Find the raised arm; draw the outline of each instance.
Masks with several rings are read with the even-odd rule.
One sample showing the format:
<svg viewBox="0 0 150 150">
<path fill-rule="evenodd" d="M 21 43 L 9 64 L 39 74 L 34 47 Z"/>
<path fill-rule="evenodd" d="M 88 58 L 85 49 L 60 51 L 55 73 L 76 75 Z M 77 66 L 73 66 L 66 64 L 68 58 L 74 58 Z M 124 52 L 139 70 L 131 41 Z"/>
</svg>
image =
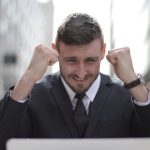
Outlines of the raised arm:
<svg viewBox="0 0 150 150">
<path fill-rule="evenodd" d="M 117 76 L 120 80 L 126 84 L 128 84 L 134 81 L 138 78 L 134 70 L 131 56 L 130 52 L 130 48 L 128 47 L 122 47 L 124 48 L 114 49 L 109 51 L 106 57 L 108 60 L 112 65 Z M 143 85 L 140 84 L 134 87 L 129 89 L 132 95 L 136 101 L 141 102 L 146 102 L 148 99 L 148 93 L 146 87 Z"/>
<path fill-rule="evenodd" d="M 55 50 L 51 48 L 49 48 L 43 45 L 38 45 L 35 49 L 31 60 L 29 66 L 28 65 L 27 69 L 21 77 L 17 82 L 11 94 L 11 98 L 17 101 L 23 100 L 28 97 L 35 83 L 43 76 L 46 71 L 48 66 L 51 65 L 53 65 L 56 61 L 57 63 L 58 57 L 58 52 Z"/>
</svg>

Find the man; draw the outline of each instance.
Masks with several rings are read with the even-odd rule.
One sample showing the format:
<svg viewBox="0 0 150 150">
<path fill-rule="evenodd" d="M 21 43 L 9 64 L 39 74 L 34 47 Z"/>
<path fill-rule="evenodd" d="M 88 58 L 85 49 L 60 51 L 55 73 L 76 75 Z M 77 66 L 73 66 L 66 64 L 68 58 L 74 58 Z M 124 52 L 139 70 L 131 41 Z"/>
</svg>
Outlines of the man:
<svg viewBox="0 0 150 150">
<path fill-rule="evenodd" d="M 140 83 L 139 79 L 136 74 L 133 67 L 129 48 L 127 47 L 122 48 L 109 51 L 106 57 L 113 66 L 116 75 L 125 83 L 126 88 L 116 84 L 110 80 L 109 76 L 99 73 L 100 66 L 101 62 L 105 56 L 106 46 L 104 42 L 102 31 L 97 21 L 89 15 L 77 13 L 68 16 L 58 29 L 56 40 L 56 44 L 52 44 L 52 49 L 42 45 L 36 47 L 29 65 L 27 69 L 22 76 L 17 82 L 15 86 L 10 89 L 1 102 L 0 123 L 0 145 L 3 149 L 6 140 L 13 137 L 48 138 L 90 138 L 113 137 L 137 137 L 150 136 L 150 95 L 144 85 Z M 37 81 L 41 79 L 49 65 L 53 65 L 58 59 L 60 67 L 60 73 L 52 74 L 43 78 L 43 80 L 37 83 Z M 84 94 L 82 100 L 78 100 L 75 95 Z M 81 107 L 78 102 L 80 102 L 82 106 L 82 112 L 77 108 Z"/>
</svg>

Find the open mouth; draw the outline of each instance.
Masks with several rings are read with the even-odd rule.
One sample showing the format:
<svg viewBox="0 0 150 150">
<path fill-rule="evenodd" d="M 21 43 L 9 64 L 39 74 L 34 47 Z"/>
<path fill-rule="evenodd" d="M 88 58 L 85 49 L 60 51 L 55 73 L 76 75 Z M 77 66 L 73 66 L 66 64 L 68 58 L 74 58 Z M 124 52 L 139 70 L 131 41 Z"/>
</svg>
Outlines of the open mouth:
<svg viewBox="0 0 150 150">
<path fill-rule="evenodd" d="M 74 80 L 82 82 L 83 81 L 85 81 L 89 78 L 87 77 L 83 78 L 73 77 Z"/>
</svg>

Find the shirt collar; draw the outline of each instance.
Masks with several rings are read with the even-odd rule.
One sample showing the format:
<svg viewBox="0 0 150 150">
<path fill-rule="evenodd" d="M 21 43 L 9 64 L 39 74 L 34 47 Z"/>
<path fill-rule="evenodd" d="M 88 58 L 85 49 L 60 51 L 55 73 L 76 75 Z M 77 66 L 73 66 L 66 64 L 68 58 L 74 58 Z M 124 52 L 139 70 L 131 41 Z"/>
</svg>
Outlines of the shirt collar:
<svg viewBox="0 0 150 150">
<path fill-rule="evenodd" d="M 99 88 L 101 80 L 101 78 L 100 74 L 99 74 L 96 79 L 90 87 L 86 92 L 86 96 L 89 98 L 92 103 L 94 99 Z M 61 79 L 64 86 L 68 94 L 72 104 L 73 101 L 76 93 L 71 89 L 65 81 L 61 75 Z"/>
<path fill-rule="evenodd" d="M 100 74 L 99 74 L 96 79 L 91 86 L 87 91 L 86 94 L 90 100 L 92 103 L 94 99 L 99 88 L 101 80 L 101 78 Z"/>
</svg>

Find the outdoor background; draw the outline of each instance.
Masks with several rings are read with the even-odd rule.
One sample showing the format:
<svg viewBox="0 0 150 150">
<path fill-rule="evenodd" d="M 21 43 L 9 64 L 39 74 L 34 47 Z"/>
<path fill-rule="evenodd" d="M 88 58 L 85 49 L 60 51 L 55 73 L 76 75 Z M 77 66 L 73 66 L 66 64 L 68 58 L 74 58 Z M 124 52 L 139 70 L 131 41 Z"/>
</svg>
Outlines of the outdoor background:
<svg viewBox="0 0 150 150">
<path fill-rule="evenodd" d="M 59 25 L 67 15 L 74 12 L 78 12 L 87 13 L 91 15 L 98 20 L 103 30 L 104 34 L 105 41 L 107 45 L 107 50 L 114 48 L 118 48 L 124 46 L 129 46 L 131 50 L 131 54 L 133 59 L 133 64 L 135 69 L 137 73 L 141 73 L 143 75 L 148 87 L 149 87 L 150 77 L 150 10 L 150 0 L 81 0 L 0 0 L 0 99 L 10 86 L 14 85 L 16 81 L 21 75 L 26 68 L 29 63 L 35 46 L 39 44 L 44 44 L 49 46 L 55 41 L 56 31 Z M 101 63 L 101 72 L 111 75 L 113 79 L 117 81 L 117 80 L 109 63 L 108 63 L 106 59 Z M 53 66 L 48 68 L 47 73 L 55 72 L 59 70 L 58 63 Z"/>
</svg>

